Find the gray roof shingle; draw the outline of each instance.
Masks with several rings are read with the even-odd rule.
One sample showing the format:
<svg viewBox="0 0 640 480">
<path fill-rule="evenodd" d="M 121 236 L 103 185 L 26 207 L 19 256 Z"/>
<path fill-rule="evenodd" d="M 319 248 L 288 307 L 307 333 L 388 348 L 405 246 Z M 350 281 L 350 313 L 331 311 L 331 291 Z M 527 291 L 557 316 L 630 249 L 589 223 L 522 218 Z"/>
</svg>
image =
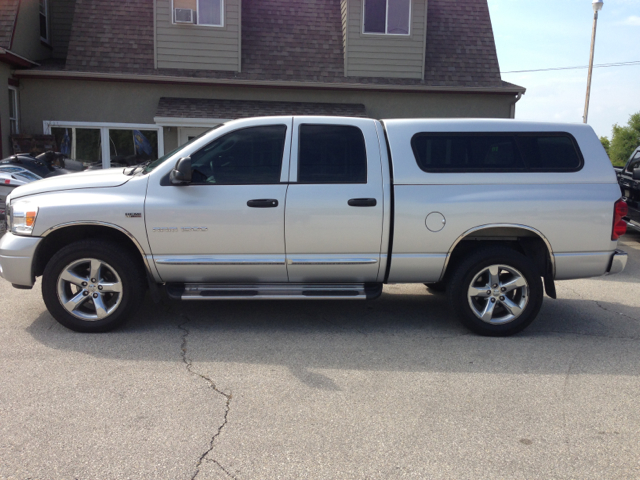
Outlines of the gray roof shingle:
<svg viewBox="0 0 640 480">
<path fill-rule="evenodd" d="M 344 77 L 340 0 L 242 0 L 242 72 L 231 72 L 200 70 L 154 69 L 153 32 L 153 0 L 77 0 L 75 17 L 65 69 L 71 71 L 81 71 L 176 76 L 238 80 L 276 80 L 346 84 L 418 85 L 453 87 L 504 87 L 510 85 L 501 80 L 487 0 L 428 0 L 426 66 L 424 79 L 403 79 L 379 77 Z"/>
<path fill-rule="evenodd" d="M 0 47 L 7 49 L 11 48 L 12 40 L 16 18 L 18 12 L 19 0 L 0 0 Z"/>
<path fill-rule="evenodd" d="M 159 117 L 218 119 L 233 119 L 263 116 L 292 115 L 322 115 L 360 117 L 365 117 L 365 105 L 359 104 L 292 102 L 227 100 L 192 98 L 182 98 L 162 97 L 159 102 L 156 114 Z"/>
</svg>

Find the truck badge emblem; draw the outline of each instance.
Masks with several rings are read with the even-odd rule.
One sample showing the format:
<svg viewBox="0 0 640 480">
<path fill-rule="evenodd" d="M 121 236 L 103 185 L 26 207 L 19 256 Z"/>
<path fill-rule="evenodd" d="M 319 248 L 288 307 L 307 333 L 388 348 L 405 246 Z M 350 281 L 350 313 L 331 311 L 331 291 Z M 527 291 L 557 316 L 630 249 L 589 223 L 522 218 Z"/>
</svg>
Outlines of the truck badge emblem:
<svg viewBox="0 0 640 480">
<path fill-rule="evenodd" d="M 142 216 L 142 214 L 140 213 L 125 213 L 125 216 L 129 218 L 141 218 Z"/>
<path fill-rule="evenodd" d="M 208 231 L 208 227 L 183 227 L 181 228 L 182 232 L 204 232 Z"/>
</svg>

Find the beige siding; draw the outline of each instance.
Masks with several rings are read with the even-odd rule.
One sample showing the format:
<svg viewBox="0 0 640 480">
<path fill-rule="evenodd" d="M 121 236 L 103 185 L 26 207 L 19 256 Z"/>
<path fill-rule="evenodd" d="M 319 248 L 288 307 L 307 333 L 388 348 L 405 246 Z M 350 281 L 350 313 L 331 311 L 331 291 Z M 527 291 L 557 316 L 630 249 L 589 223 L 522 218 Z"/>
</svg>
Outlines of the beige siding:
<svg viewBox="0 0 640 480">
<path fill-rule="evenodd" d="M 52 48 L 40 40 L 40 27 L 39 2 L 32 0 L 23 0 L 20 5 L 11 51 L 32 61 L 38 62 L 46 59 L 51 58 Z M 0 97 L 0 102 L 4 100 L 4 97 Z"/>
<path fill-rule="evenodd" d="M 423 78 L 424 72 L 426 29 L 427 0 L 411 0 L 411 18 L 410 35 L 406 36 L 394 35 L 375 35 L 362 33 L 363 5 L 363 0 L 348 0 L 348 18 L 343 17 L 343 28 L 345 51 L 345 76 L 382 77 L 409 78 Z"/>
<path fill-rule="evenodd" d="M 348 20 L 348 0 L 341 0 L 341 13 L 342 21 L 343 43 L 343 52 L 344 62 L 345 76 L 347 76 L 347 61 L 348 39 Z"/>
<path fill-rule="evenodd" d="M 53 50 L 53 57 L 62 59 L 66 58 L 67 54 L 76 0 L 53 0 L 50 4 L 52 42 Z"/>
<path fill-rule="evenodd" d="M 224 0 L 224 27 L 215 27 L 172 24 L 171 0 L 156 0 L 156 9 L 155 34 L 157 63 L 157 68 L 240 71 L 240 45 L 241 41 L 240 24 L 240 0 Z"/>
</svg>

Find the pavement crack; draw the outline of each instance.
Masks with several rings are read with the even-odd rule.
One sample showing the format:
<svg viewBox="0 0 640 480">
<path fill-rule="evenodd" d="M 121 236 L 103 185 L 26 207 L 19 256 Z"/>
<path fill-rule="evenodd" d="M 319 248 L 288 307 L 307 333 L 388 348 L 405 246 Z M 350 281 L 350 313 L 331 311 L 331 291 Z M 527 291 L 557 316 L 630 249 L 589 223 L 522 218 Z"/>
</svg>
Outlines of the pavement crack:
<svg viewBox="0 0 640 480">
<path fill-rule="evenodd" d="M 191 374 L 200 378 L 205 381 L 213 391 L 225 398 L 225 408 L 223 420 L 211 438 L 208 447 L 199 458 L 196 464 L 194 473 L 190 480 L 195 480 L 200 472 L 201 464 L 206 460 L 216 464 L 228 477 L 236 479 L 236 477 L 229 472 L 216 460 L 207 458 L 213 449 L 216 440 L 220 435 L 222 431 L 228 423 L 228 415 L 230 411 L 230 406 L 233 394 L 224 392 L 217 387 L 215 383 L 210 377 L 195 370 L 193 366 L 193 362 L 188 355 L 188 338 L 190 331 L 187 326 L 191 320 L 185 315 L 181 313 L 181 317 L 185 320 L 177 327 L 183 332 L 181 347 L 181 358 L 186 367 L 187 371 Z"/>
<path fill-rule="evenodd" d="M 218 466 L 227 476 L 235 480 L 237 480 L 237 477 L 235 476 L 227 470 L 216 460 L 208 460 Z"/>
<path fill-rule="evenodd" d="M 640 322 L 640 319 L 630 316 L 624 313 L 613 310 L 608 309 L 602 305 L 597 300 L 593 300 L 599 308 L 610 313 L 614 313 L 636 322 Z"/>
<path fill-rule="evenodd" d="M 597 300 L 587 298 L 572 288 L 565 286 L 567 288 L 571 291 L 576 295 L 582 299 L 592 301 L 601 309 L 607 312 L 619 315 L 635 322 L 640 322 L 640 319 L 631 316 L 616 310 L 612 310 L 605 307 Z M 606 326 L 603 323 L 596 319 L 595 319 L 598 324 L 604 327 Z"/>
</svg>

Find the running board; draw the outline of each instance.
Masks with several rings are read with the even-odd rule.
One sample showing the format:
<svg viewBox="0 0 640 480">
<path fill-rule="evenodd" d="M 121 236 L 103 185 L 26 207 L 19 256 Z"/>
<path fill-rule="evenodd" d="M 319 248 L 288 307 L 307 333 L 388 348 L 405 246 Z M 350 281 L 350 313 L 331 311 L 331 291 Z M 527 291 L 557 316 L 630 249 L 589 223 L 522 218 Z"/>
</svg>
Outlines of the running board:
<svg viewBox="0 0 640 480">
<path fill-rule="evenodd" d="M 288 284 L 284 283 L 262 284 L 190 284 L 168 283 L 165 288 L 170 298 L 182 300 L 258 300 L 269 299 L 273 300 L 302 299 L 310 300 L 333 299 L 363 300 L 378 298 L 382 292 L 382 283 L 352 284 Z"/>
</svg>

